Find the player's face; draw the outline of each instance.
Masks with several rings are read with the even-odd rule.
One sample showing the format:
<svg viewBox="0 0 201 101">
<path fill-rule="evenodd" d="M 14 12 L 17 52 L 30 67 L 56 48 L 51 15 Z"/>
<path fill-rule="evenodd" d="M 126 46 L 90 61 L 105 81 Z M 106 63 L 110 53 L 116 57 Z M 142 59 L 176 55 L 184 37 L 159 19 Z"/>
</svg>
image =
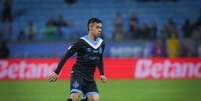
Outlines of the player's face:
<svg viewBox="0 0 201 101">
<path fill-rule="evenodd" d="M 102 23 L 92 23 L 91 30 L 91 31 L 94 35 L 96 37 L 100 37 L 102 33 Z"/>
</svg>

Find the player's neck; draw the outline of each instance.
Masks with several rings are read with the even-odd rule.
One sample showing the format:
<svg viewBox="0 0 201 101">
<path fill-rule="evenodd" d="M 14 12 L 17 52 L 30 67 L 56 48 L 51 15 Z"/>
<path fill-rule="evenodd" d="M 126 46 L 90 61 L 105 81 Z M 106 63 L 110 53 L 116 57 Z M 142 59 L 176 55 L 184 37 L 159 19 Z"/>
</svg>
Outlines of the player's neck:
<svg viewBox="0 0 201 101">
<path fill-rule="evenodd" d="M 91 33 L 89 33 L 88 36 L 91 40 L 95 41 L 96 39 L 96 37 Z"/>
</svg>

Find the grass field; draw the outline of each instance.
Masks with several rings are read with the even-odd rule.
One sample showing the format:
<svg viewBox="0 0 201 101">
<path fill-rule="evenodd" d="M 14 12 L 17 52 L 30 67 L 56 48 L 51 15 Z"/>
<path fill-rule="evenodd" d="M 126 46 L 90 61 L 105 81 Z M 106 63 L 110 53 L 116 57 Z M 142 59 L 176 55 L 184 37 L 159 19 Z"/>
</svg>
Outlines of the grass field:
<svg viewBox="0 0 201 101">
<path fill-rule="evenodd" d="M 166 80 L 114 80 L 110 81 L 105 84 L 100 83 L 98 80 L 98 84 L 100 92 L 101 97 L 101 101 L 201 101 L 201 80 L 170 80 L 172 81 Z M 49 83 L 46 81 L 0 81 L 0 101 L 65 101 L 69 93 L 69 82 L 67 81 L 58 81 L 55 83 Z"/>
</svg>

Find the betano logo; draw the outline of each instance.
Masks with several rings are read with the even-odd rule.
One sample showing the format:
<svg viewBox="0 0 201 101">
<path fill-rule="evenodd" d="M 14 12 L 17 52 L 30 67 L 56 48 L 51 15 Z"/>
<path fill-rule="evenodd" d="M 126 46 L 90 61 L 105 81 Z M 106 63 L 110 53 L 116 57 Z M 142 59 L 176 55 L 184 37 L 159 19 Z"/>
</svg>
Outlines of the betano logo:
<svg viewBox="0 0 201 101">
<path fill-rule="evenodd" d="M 25 61 L 21 61 L 18 63 L 9 63 L 9 61 L 5 61 L 7 60 L 3 61 L 0 61 L 0 79 L 8 78 L 9 79 L 26 79 L 24 80 L 29 79 L 42 79 L 47 78 L 48 74 L 56 68 L 57 64 L 55 63 L 47 64 L 49 63 L 29 63 Z"/>
<path fill-rule="evenodd" d="M 147 59 L 133 58 L 105 58 L 104 61 L 105 73 L 108 77 L 110 79 L 201 79 L 201 58 L 176 58 L 172 59 L 168 58 L 151 58 Z M 42 80 L 47 79 L 48 74 L 53 71 L 54 71 L 58 63 L 58 59 L 53 58 L 53 59 L 49 58 L 45 59 L 41 58 L 35 59 L 16 59 L 0 60 L 0 80 L 8 80 L 12 79 L 17 80 L 34 80 L 38 79 Z M 70 75 L 71 69 L 75 61 L 75 59 L 70 59 L 69 58 L 68 63 L 66 63 L 60 74 L 59 79 L 69 79 Z M 99 78 L 99 74 L 97 70 L 95 77 L 95 78 Z"/>
<path fill-rule="evenodd" d="M 163 60 L 162 59 L 159 63 L 157 60 L 157 62 L 150 59 L 138 59 L 136 63 L 135 71 L 134 75 L 135 79 L 147 79 L 145 78 L 152 79 L 200 79 L 201 77 L 201 61 L 196 63 L 184 61 L 183 62 L 179 61 L 171 61 L 167 59 Z"/>
</svg>

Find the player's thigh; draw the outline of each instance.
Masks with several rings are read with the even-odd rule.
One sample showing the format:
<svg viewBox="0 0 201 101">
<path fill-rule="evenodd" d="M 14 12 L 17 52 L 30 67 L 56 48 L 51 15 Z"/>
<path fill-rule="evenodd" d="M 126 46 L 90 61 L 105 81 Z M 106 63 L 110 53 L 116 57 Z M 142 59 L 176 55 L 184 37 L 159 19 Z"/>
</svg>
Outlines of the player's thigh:
<svg viewBox="0 0 201 101">
<path fill-rule="evenodd" d="M 86 86 L 85 84 L 83 91 L 83 92 L 85 96 L 86 96 L 89 101 L 99 101 L 99 92 L 95 81 L 91 82 L 85 81 Z"/>
<path fill-rule="evenodd" d="M 89 96 L 87 97 L 88 101 L 99 101 L 99 95 L 95 95 L 93 96 Z"/>
<path fill-rule="evenodd" d="M 71 77 L 70 86 L 70 92 L 73 93 L 82 93 L 81 88 L 82 90 L 82 79 L 78 77 L 74 76 Z"/>
<path fill-rule="evenodd" d="M 73 101 L 77 101 L 80 97 L 82 92 L 81 89 L 82 83 L 82 79 L 79 77 L 75 76 L 71 76 L 70 85 L 70 94 L 71 92 L 70 97 Z"/>
<path fill-rule="evenodd" d="M 87 81 L 84 81 L 84 86 L 83 84 L 82 89 L 83 93 L 86 97 L 95 95 L 99 95 L 99 92 L 95 81 L 89 81 L 91 82 Z"/>
</svg>

